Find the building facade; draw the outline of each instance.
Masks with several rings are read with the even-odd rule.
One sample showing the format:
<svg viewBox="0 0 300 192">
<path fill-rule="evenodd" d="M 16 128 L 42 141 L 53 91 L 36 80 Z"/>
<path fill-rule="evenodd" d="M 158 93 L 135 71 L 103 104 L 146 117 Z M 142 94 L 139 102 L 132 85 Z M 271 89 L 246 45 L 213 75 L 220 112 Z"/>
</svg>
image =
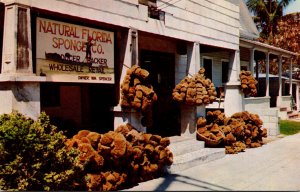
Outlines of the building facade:
<svg viewBox="0 0 300 192">
<path fill-rule="evenodd" d="M 258 33 L 249 16 L 244 16 L 240 9 L 244 6 L 243 1 L 235 0 L 220 0 L 216 1 L 198 0 L 182 0 L 178 1 L 156 0 L 91 0 L 87 1 L 71 0 L 51 0 L 47 1 L 33 0 L 0 0 L 0 40 L 1 45 L 0 104 L 0 113 L 9 113 L 16 110 L 36 119 L 41 111 L 45 111 L 57 125 L 63 127 L 70 132 L 82 129 L 88 129 L 104 132 L 111 130 L 124 123 L 132 123 L 137 129 L 146 130 L 140 123 L 143 114 L 135 111 L 124 111 L 120 106 L 120 86 L 125 76 L 127 69 L 136 64 L 150 71 L 150 80 L 158 97 L 158 101 L 153 105 L 152 112 L 153 126 L 146 128 L 148 132 L 156 133 L 167 136 L 177 135 L 194 136 L 196 118 L 205 115 L 206 109 L 215 108 L 224 109 L 226 115 L 230 115 L 236 112 L 244 110 L 244 96 L 239 90 L 240 54 L 241 46 L 240 40 L 242 36 L 251 39 L 257 37 Z M 217 101 L 205 107 L 187 107 L 172 101 L 172 89 L 186 76 L 191 76 L 198 72 L 201 66 L 205 67 L 216 87 L 225 88 L 225 98 L 221 103 Z M 243 17 L 248 17 L 248 24 L 240 23 Z"/>
</svg>

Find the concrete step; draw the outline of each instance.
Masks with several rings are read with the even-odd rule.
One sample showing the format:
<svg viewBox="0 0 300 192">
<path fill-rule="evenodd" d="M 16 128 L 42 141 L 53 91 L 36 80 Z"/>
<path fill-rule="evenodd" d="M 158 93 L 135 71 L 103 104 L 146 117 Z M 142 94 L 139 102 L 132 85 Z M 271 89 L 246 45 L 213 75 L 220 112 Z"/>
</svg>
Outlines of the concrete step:
<svg viewBox="0 0 300 192">
<path fill-rule="evenodd" d="M 283 120 L 288 119 L 287 111 L 279 111 L 278 114 L 279 117 Z"/>
<path fill-rule="evenodd" d="M 282 111 L 287 111 L 287 107 L 280 107 L 279 110 Z"/>
<path fill-rule="evenodd" d="M 171 137 L 170 140 L 171 142 L 169 146 L 167 147 L 170 149 L 174 156 L 182 155 L 183 154 L 188 153 L 199 150 L 199 149 L 203 149 L 205 143 L 202 141 L 200 141 L 196 140 L 196 136 L 195 138 L 191 137 L 182 137 L 176 136 L 178 137 Z"/>
<path fill-rule="evenodd" d="M 169 167 L 166 167 L 165 171 L 168 173 L 175 173 L 207 162 L 221 158 L 225 156 L 225 149 L 223 148 L 205 148 L 205 143 L 202 141 L 198 141 L 195 135 L 195 137 L 173 136 L 175 137 L 170 137 L 170 141 L 171 141 L 170 145 L 167 147 L 170 149 L 174 156 L 173 160 L 173 164 Z"/>
<path fill-rule="evenodd" d="M 296 111 L 292 111 L 292 112 L 287 114 L 289 119 L 298 118 L 299 117 L 299 113 Z"/>
<path fill-rule="evenodd" d="M 171 166 L 167 167 L 165 171 L 170 174 L 178 173 L 179 172 L 186 169 L 191 168 L 198 165 L 222 158 L 225 156 L 225 149 L 223 148 L 203 148 L 196 151 L 191 152 L 179 155 L 175 155 L 173 160 L 173 164 Z"/>
</svg>

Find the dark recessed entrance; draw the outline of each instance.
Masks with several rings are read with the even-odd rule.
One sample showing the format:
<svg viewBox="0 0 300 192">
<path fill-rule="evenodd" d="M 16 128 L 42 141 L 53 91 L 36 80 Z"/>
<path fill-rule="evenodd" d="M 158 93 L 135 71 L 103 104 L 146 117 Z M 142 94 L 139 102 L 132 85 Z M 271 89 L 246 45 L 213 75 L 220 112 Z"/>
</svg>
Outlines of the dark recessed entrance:
<svg viewBox="0 0 300 192">
<path fill-rule="evenodd" d="M 57 126 L 59 130 L 63 130 L 68 137 L 71 137 L 80 130 L 86 129 L 100 133 L 105 133 L 114 129 L 114 122 L 113 113 L 110 109 L 115 105 L 115 95 L 113 85 L 91 84 L 81 84 L 59 83 L 41 83 L 41 111 L 45 111 L 50 117 L 51 123 Z"/>
<path fill-rule="evenodd" d="M 175 85 L 175 58 L 174 54 L 159 52 L 152 51 L 142 50 L 140 55 L 140 59 L 141 67 L 149 71 L 149 80 L 153 87 L 158 97 L 158 101 L 154 103 L 150 117 L 152 114 L 152 125 L 147 127 L 147 132 L 164 136 L 169 136 L 180 135 L 180 110 L 179 106 L 172 98 L 172 91 Z"/>
</svg>

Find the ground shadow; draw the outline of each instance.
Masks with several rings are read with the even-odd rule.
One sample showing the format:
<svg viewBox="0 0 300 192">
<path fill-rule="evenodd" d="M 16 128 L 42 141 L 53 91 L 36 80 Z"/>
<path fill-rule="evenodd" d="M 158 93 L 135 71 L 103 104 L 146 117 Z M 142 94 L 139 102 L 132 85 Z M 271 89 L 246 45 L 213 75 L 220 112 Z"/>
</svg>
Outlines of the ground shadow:
<svg viewBox="0 0 300 192">
<path fill-rule="evenodd" d="M 228 188 L 218 185 L 204 181 L 203 181 L 186 176 L 184 176 L 176 174 L 171 174 L 164 177 L 164 181 L 158 186 L 157 187 L 154 191 L 166 191 L 166 190 L 172 183 L 173 182 L 179 182 L 184 184 L 189 185 L 196 187 L 198 187 L 200 188 L 196 190 L 203 191 L 233 191 L 229 188 Z M 190 190 L 188 187 L 186 190 Z"/>
</svg>

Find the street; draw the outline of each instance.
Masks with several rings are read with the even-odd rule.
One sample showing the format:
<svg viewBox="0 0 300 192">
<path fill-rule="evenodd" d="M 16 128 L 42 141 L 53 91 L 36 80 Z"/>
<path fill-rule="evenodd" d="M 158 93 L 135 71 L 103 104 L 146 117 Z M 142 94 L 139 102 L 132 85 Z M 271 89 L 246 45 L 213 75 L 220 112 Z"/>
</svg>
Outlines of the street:
<svg viewBox="0 0 300 192">
<path fill-rule="evenodd" d="M 259 148 L 250 149 L 246 149 L 246 151 L 235 155 L 227 155 L 223 158 L 208 163 L 193 167 L 176 174 L 170 175 L 142 183 L 134 187 L 126 190 L 139 191 L 214 191 L 219 190 L 226 191 L 237 190 L 256 191 L 260 190 L 269 191 L 300 191 L 300 133 L 279 139 L 266 144 Z"/>
</svg>

